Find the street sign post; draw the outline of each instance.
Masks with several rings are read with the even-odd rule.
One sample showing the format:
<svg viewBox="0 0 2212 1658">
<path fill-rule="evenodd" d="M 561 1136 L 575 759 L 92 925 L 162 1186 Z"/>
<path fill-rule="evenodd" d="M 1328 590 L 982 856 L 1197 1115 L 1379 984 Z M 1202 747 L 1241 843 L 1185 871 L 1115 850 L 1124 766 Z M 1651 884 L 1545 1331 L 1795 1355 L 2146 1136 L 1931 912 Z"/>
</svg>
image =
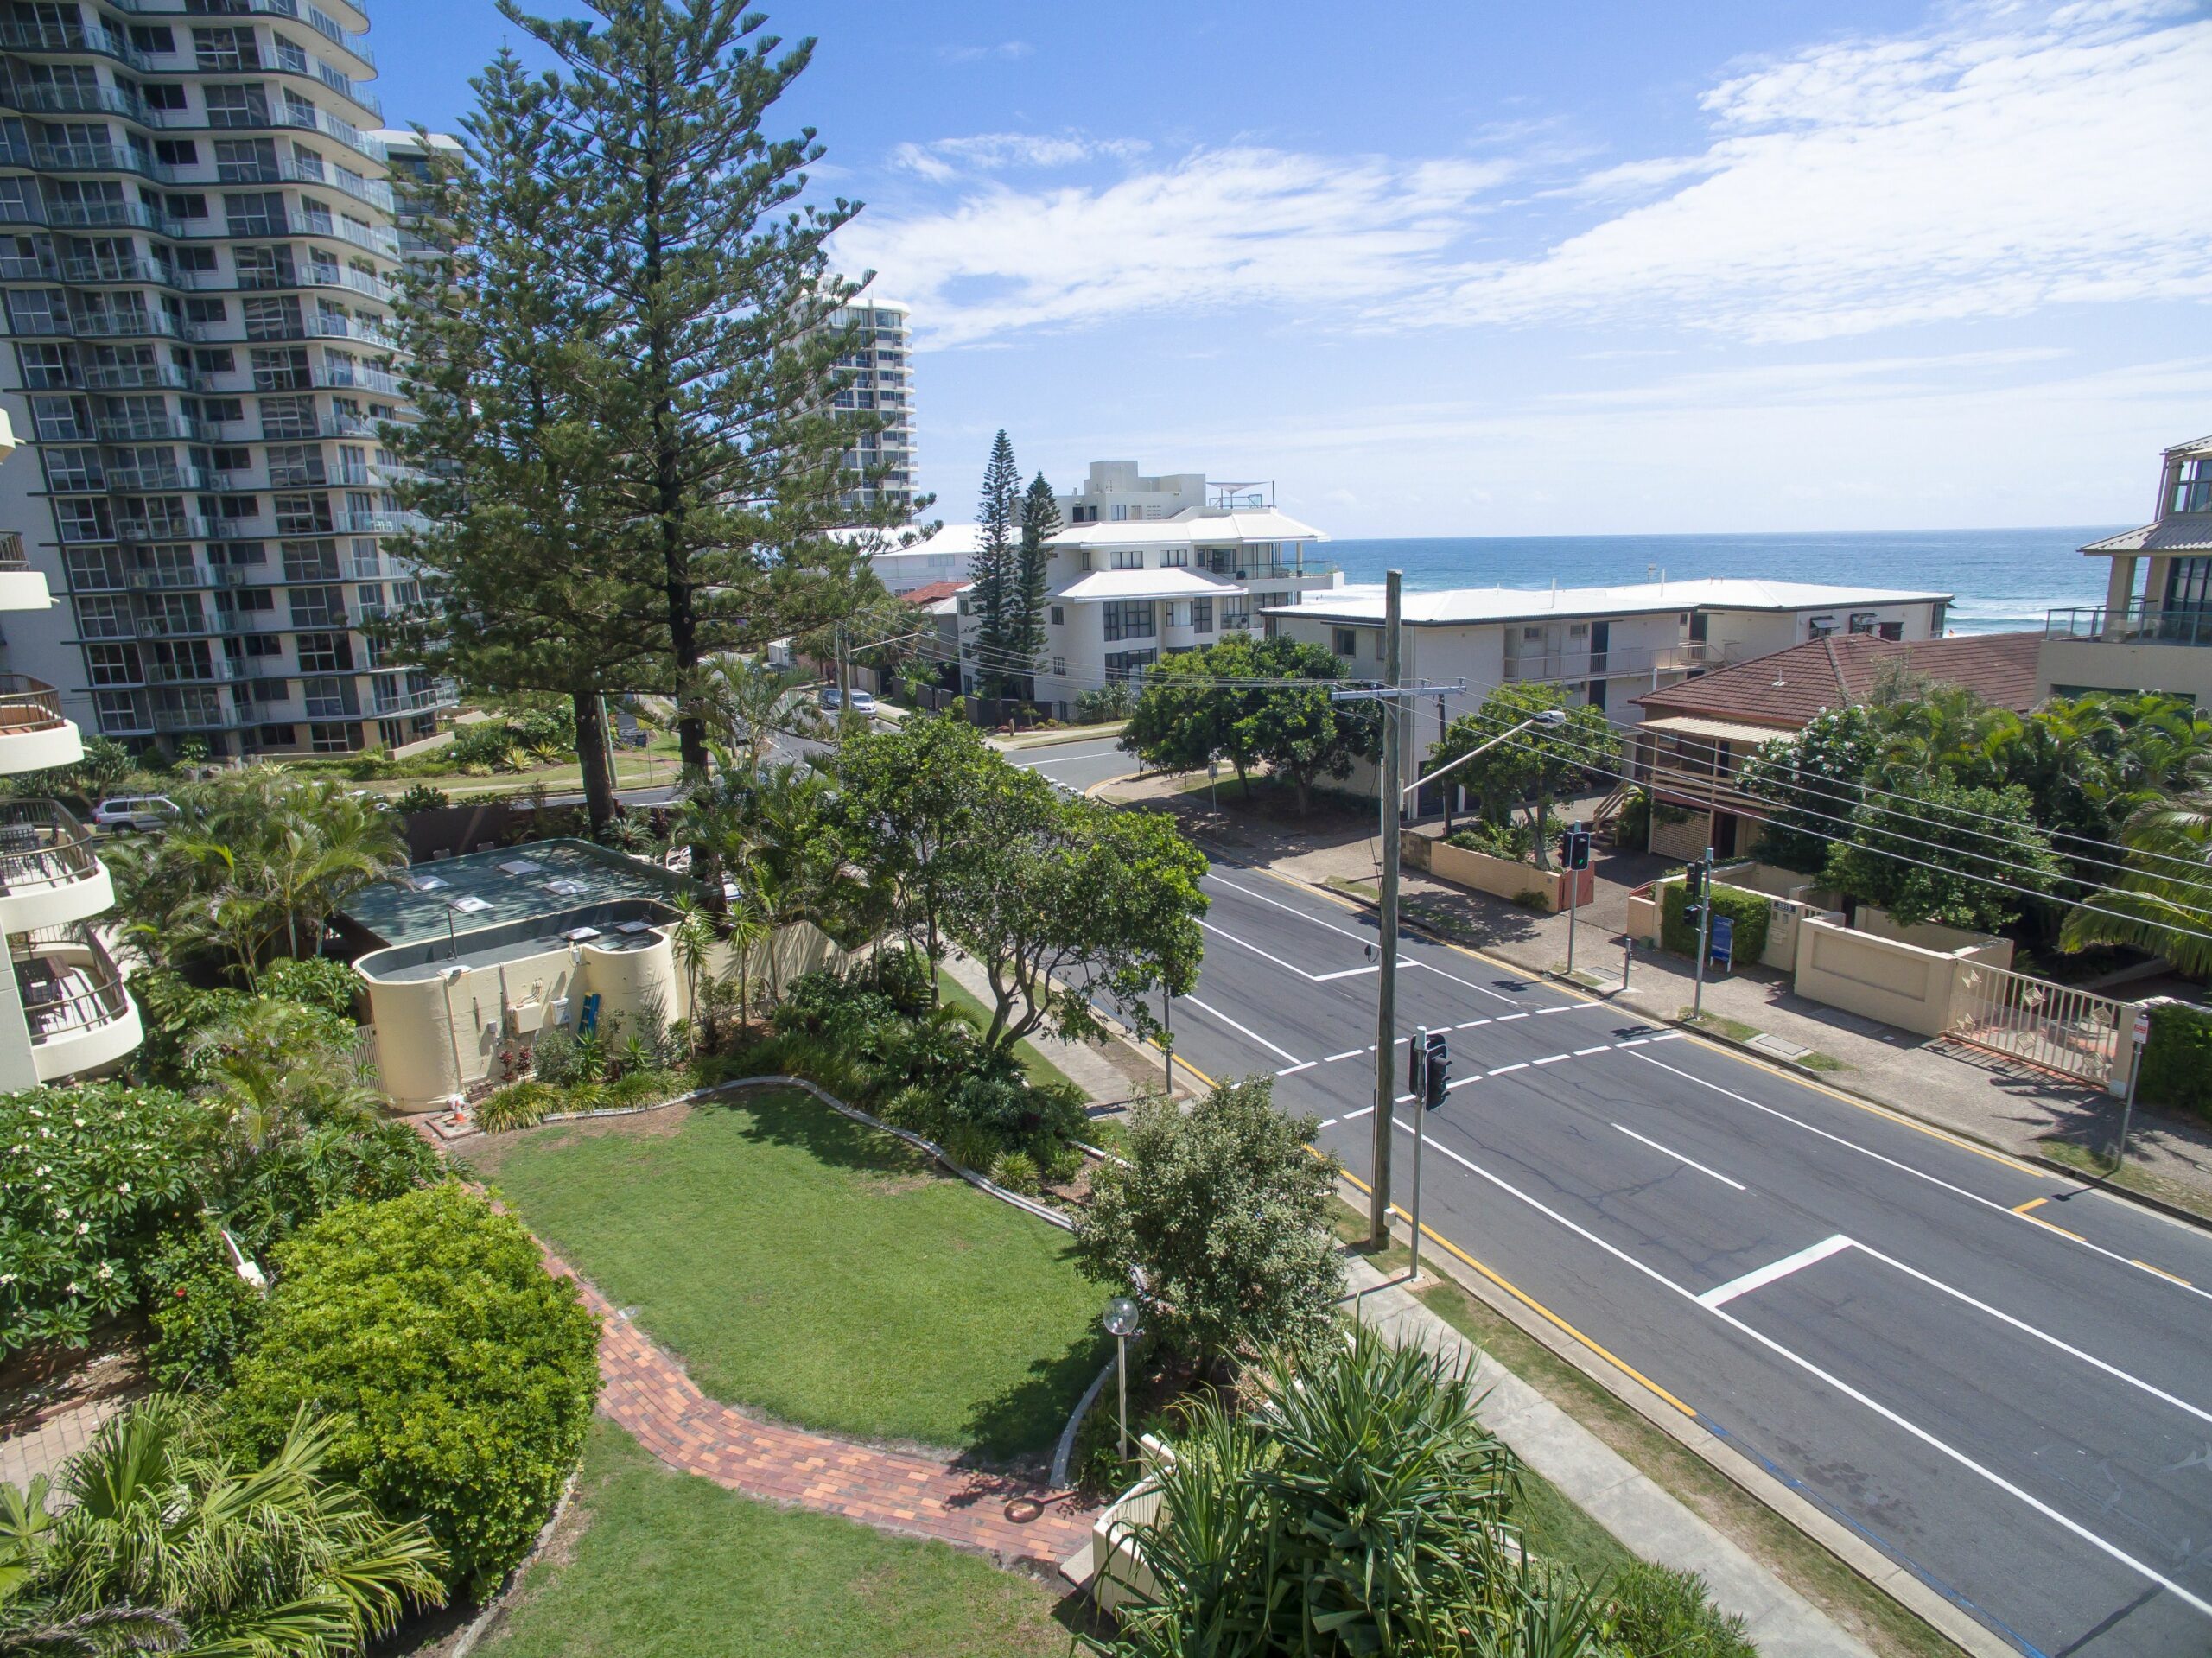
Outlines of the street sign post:
<svg viewBox="0 0 2212 1658">
<path fill-rule="evenodd" d="M 2135 1013 L 2131 1032 L 2130 1068 L 2116 1162 L 2125 1165 L 2139 1074 L 2151 1032 L 2151 1016 L 2149 1008 L 2140 1008 Z"/>
</svg>

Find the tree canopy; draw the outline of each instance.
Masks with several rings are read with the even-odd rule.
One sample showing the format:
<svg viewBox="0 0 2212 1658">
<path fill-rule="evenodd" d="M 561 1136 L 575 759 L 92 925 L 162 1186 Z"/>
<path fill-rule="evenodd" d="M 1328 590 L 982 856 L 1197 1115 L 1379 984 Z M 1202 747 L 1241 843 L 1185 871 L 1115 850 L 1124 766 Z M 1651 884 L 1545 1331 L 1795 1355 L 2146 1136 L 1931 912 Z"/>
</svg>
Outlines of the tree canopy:
<svg viewBox="0 0 2212 1658">
<path fill-rule="evenodd" d="M 1614 765 L 1621 744 L 1602 708 L 1572 702 L 1560 687 L 1534 683 L 1502 684 L 1489 691 L 1477 712 L 1453 719 L 1430 751 L 1428 772 L 1491 746 L 1457 770 L 1443 786 L 1457 783 L 1476 798 L 1483 817 L 1502 825 L 1515 807 L 1524 810 L 1538 867 L 1548 867 L 1548 823 L 1553 801 L 1573 791 L 1592 771 Z M 1564 715 L 1559 724 L 1538 724 L 1505 738 L 1515 726 L 1554 710 Z"/>
</svg>

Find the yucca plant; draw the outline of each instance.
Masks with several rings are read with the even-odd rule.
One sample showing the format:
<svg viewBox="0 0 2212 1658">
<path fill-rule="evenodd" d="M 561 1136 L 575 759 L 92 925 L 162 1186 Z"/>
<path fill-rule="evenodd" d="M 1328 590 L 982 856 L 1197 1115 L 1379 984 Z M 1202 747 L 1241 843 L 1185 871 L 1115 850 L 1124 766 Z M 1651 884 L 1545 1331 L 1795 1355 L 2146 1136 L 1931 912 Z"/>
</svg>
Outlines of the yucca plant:
<svg viewBox="0 0 2212 1658">
<path fill-rule="evenodd" d="M 0 1562 L 12 1549 L 18 1588 L 11 1598 L 0 1585 L 0 1653 L 185 1650 L 201 1658 L 335 1658 L 393 1629 L 406 1608 L 441 1603 L 443 1554 L 420 1521 L 390 1522 L 356 1490 L 321 1477 L 330 1431 L 302 1413 L 266 1463 L 245 1464 L 221 1447 L 213 1410 L 203 1401 L 159 1394 L 110 1419 L 86 1451 L 64 1465 L 58 1489 L 71 1500 L 57 1515 L 48 1510 L 43 1483 L 0 1502 Z"/>
</svg>

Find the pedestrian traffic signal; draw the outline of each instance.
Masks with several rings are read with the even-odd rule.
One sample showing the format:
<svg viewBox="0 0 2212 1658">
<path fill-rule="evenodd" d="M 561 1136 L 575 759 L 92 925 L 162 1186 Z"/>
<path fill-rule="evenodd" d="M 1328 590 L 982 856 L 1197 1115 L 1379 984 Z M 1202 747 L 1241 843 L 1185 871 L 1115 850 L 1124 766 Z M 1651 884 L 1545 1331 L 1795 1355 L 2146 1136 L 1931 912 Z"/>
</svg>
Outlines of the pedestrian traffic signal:
<svg viewBox="0 0 2212 1658">
<path fill-rule="evenodd" d="M 1684 895 L 1687 903 L 1694 903 L 1703 898 L 1707 871 L 1704 865 L 1700 862 L 1687 866 L 1684 872 Z"/>
<path fill-rule="evenodd" d="M 1579 822 L 1567 828 L 1563 833 L 1560 843 L 1560 860 L 1563 867 L 1572 872 L 1589 868 L 1591 858 L 1591 833 Z"/>
</svg>

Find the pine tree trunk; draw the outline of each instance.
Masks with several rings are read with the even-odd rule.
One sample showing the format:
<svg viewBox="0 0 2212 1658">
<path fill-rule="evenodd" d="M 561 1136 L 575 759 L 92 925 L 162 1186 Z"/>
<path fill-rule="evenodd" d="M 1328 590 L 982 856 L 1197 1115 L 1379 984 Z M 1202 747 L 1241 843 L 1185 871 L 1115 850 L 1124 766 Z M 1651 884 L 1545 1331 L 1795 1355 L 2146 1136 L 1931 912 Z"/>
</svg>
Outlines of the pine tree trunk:
<svg viewBox="0 0 2212 1658">
<path fill-rule="evenodd" d="M 608 761 L 607 736 L 598 694 L 579 691 L 572 694 L 578 753 L 590 828 L 595 838 L 613 821 L 617 806 L 613 773 Z"/>
</svg>

